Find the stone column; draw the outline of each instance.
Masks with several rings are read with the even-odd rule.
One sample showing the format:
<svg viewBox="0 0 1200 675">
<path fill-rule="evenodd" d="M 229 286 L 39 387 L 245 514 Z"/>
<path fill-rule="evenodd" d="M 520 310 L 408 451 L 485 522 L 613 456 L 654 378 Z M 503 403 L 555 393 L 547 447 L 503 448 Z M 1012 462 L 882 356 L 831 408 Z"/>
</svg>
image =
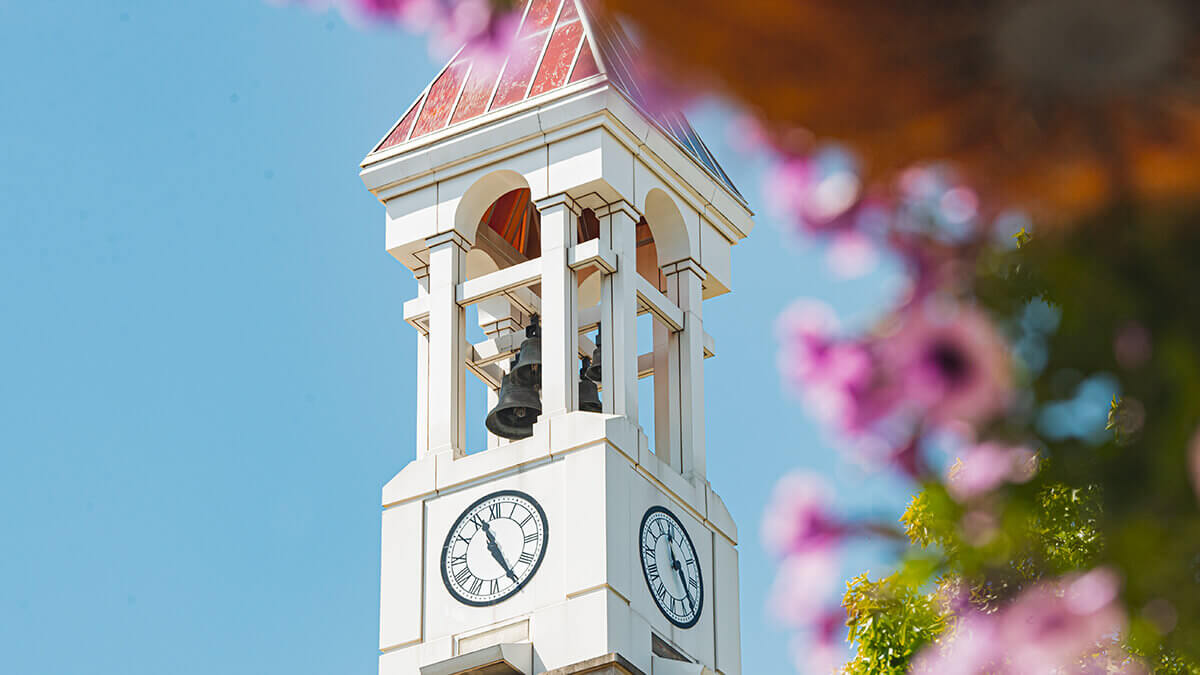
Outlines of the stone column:
<svg viewBox="0 0 1200 675">
<path fill-rule="evenodd" d="M 541 217 L 541 247 L 542 275 L 541 279 L 542 419 L 547 420 L 551 417 L 578 409 L 578 331 L 576 281 L 576 273 L 569 265 L 571 251 L 575 246 L 577 210 L 572 199 L 563 192 L 537 201 Z"/>
<path fill-rule="evenodd" d="M 428 333 L 418 330 L 416 339 L 417 349 L 416 430 L 416 442 L 415 455 L 417 460 L 423 459 L 429 452 L 428 426 L 429 422 L 428 412 L 429 360 L 429 342 Z M 413 271 L 417 282 L 417 297 L 427 297 L 429 293 L 429 267 L 422 267 Z"/>
<path fill-rule="evenodd" d="M 667 279 L 667 295 L 683 312 L 684 328 L 675 335 L 676 344 L 672 354 L 672 371 L 678 378 L 678 417 L 679 440 L 683 453 L 682 474 L 705 480 L 706 470 L 704 399 L 703 348 L 704 334 L 702 315 L 702 282 L 707 273 L 694 259 L 687 258 L 664 266 L 663 271 Z"/>
<path fill-rule="evenodd" d="M 457 232 L 449 232 L 430 237 L 426 242 L 429 254 L 429 263 L 428 410 L 428 440 L 429 452 L 435 454 L 450 452 L 457 458 L 465 455 L 465 382 L 464 377 L 465 313 L 456 300 L 457 286 L 464 280 L 467 243 Z"/>
<path fill-rule="evenodd" d="M 617 271 L 605 276 L 602 287 L 601 326 L 604 413 L 626 416 L 634 425 L 638 424 L 638 358 L 636 315 L 637 306 L 636 285 L 636 225 L 639 216 L 627 202 L 621 201 L 607 206 L 606 211 L 597 214 L 601 221 L 601 243 L 608 246 L 617 256 Z"/>
</svg>

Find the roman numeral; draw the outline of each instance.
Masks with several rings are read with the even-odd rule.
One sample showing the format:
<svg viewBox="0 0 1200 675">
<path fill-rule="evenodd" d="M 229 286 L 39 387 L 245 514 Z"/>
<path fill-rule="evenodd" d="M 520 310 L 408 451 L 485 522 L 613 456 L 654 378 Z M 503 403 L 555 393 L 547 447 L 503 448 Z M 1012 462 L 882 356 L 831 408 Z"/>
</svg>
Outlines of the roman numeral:
<svg viewBox="0 0 1200 675">
<path fill-rule="evenodd" d="M 664 585 L 657 586 L 656 594 L 661 602 L 665 602 L 668 595 L 667 590 Z"/>
<path fill-rule="evenodd" d="M 654 545 L 648 544 L 643 545 L 643 555 L 649 557 L 654 557 L 656 553 Z"/>
<path fill-rule="evenodd" d="M 499 503 L 495 503 L 489 506 L 489 520 L 494 520 L 500 518 L 501 504 Z"/>
<path fill-rule="evenodd" d="M 689 585 L 690 585 L 694 588 L 699 589 L 699 582 L 697 578 L 695 577 L 689 577 Z"/>
<path fill-rule="evenodd" d="M 472 582 L 471 587 L 469 590 L 470 594 L 478 595 L 482 587 L 483 580 L 476 578 Z"/>
<path fill-rule="evenodd" d="M 648 576 L 652 579 L 658 577 L 659 573 L 656 562 L 647 562 L 646 568 Z"/>
<path fill-rule="evenodd" d="M 469 568 L 464 567 L 454 574 L 454 578 L 457 583 L 461 586 L 465 584 L 466 580 L 472 577 L 472 575 Z"/>
<path fill-rule="evenodd" d="M 498 593 L 499 588 L 499 584 L 498 580 L 491 580 L 490 582 L 488 594 L 494 594 Z"/>
<path fill-rule="evenodd" d="M 540 537 L 538 533 L 534 531 L 534 533 L 526 535 L 524 538 L 524 542 L 526 544 L 538 541 Z"/>
<path fill-rule="evenodd" d="M 518 559 L 518 564 L 524 563 L 522 564 L 530 565 L 534 562 L 534 558 L 532 554 L 528 552 L 522 552 Z"/>
<path fill-rule="evenodd" d="M 527 517 L 518 524 L 523 529 L 526 524 L 534 517 L 531 513 L 526 516 Z M 515 511 L 515 504 L 514 506 L 514 513 Z"/>
<path fill-rule="evenodd" d="M 465 554 L 452 556 L 450 559 L 450 563 L 451 567 L 461 564 L 466 565 L 466 554 Z"/>
</svg>

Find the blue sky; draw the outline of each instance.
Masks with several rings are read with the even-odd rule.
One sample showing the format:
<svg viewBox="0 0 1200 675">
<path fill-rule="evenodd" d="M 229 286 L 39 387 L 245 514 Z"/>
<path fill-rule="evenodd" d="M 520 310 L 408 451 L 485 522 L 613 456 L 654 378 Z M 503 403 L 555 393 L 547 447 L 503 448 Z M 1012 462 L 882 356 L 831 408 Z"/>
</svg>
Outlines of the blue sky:
<svg viewBox="0 0 1200 675">
<path fill-rule="evenodd" d="M 0 219 L 0 508 L 0 670 L 10 674 L 362 673 L 376 670 L 380 486 L 413 456 L 413 333 L 401 320 L 401 303 L 414 293 L 410 274 L 383 251 L 383 212 L 358 179 L 357 163 L 438 69 L 421 39 L 394 30 L 352 28 L 337 14 L 247 0 L 38 2 L 0 0 L 0 201 L 6 214 Z M 795 466 L 820 470 L 836 484 L 841 502 L 853 511 L 889 514 L 906 496 L 885 476 L 864 476 L 841 461 L 794 401 L 783 394 L 775 370 L 774 316 L 797 295 L 822 297 L 853 318 L 870 315 L 886 292 L 880 274 L 853 282 L 833 282 L 818 251 L 798 249 L 767 217 L 734 253 L 735 294 L 708 302 L 705 323 L 720 349 L 706 371 L 710 479 L 741 527 L 743 658 L 746 673 L 788 673 L 787 638 L 763 610 L 772 568 L 757 539 L 758 521 L 773 479 Z M 726 148 L 726 115 L 712 105 L 693 117 L 702 133 L 759 212 L 761 158 L 738 157 Z"/>
</svg>

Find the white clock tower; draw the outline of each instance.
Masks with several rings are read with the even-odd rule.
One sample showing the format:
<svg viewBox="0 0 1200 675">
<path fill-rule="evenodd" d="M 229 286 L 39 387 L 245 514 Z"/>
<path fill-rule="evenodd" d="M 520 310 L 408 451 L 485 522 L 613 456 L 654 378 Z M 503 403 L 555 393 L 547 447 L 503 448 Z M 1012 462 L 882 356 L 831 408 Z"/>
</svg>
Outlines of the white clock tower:
<svg viewBox="0 0 1200 675">
<path fill-rule="evenodd" d="M 417 278 L 417 296 L 404 304 L 404 318 L 416 329 L 417 429 L 415 458 L 383 487 L 380 635 L 380 675 L 621 673 L 631 675 L 740 674 L 737 528 L 706 477 L 703 361 L 716 350 L 702 318 L 702 301 L 731 290 L 731 249 L 754 225 L 744 200 L 682 115 L 653 110 L 635 76 L 636 51 L 619 26 L 600 19 L 585 0 L 530 0 L 506 59 L 478 59 L 468 47 L 456 55 L 362 163 L 363 182 L 386 207 L 386 247 Z M 467 376 L 483 381 L 489 393 L 487 410 L 466 409 Z M 466 427 L 486 422 L 486 448 L 466 448 Z M 652 395 L 639 419 L 639 379 L 653 378 Z M 468 339 L 468 313 L 478 317 L 480 342 Z M 639 355 L 639 327 L 649 349 Z"/>
</svg>

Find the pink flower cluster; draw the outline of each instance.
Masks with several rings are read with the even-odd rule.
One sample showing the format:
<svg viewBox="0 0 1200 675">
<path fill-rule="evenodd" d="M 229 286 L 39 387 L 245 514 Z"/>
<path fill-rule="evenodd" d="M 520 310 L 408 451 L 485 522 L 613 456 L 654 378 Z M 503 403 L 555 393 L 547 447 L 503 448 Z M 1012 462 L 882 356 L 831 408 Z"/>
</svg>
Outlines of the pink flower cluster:
<svg viewBox="0 0 1200 675">
<path fill-rule="evenodd" d="M 866 195 L 862 182 L 850 157 L 836 148 L 826 148 L 809 157 L 794 157 L 783 160 L 768 172 L 766 183 L 766 199 L 771 212 L 791 223 L 802 233 L 827 238 L 830 245 L 826 255 L 829 266 L 838 277 L 851 278 L 863 275 L 873 267 L 878 258 L 875 243 L 868 234 L 884 217 L 882 204 Z"/>
<path fill-rule="evenodd" d="M 853 163 L 847 155 L 834 149 L 826 149 L 808 157 L 788 158 L 777 165 L 767 178 L 766 193 L 772 211 L 788 219 L 806 233 L 830 233 L 849 230 L 856 227 L 858 218 L 866 211 L 866 202 L 863 198 L 863 185 Z"/>
<path fill-rule="evenodd" d="M 961 617 L 948 637 L 925 649 L 915 660 L 911 672 L 944 675 L 975 675 L 983 673 L 1006 675 L 1028 675 L 1094 672 L 1096 653 L 1104 653 L 1105 668 L 1118 667 L 1104 672 L 1138 673 L 1146 672 L 1137 662 L 1123 654 L 1112 643 L 1125 626 L 1125 616 L 1116 601 L 1119 584 L 1116 575 L 1107 569 L 1096 569 L 1081 575 L 1074 575 L 1036 585 L 1024 591 L 1008 606 L 993 614 L 969 613 Z"/>
<path fill-rule="evenodd" d="M 364 21 L 394 23 L 413 31 L 429 34 L 431 48 L 438 58 L 444 58 L 463 45 L 467 45 L 478 55 L 484 57 L 502 55 L 514 39 L 520 12 L 496 12 L 491 0 L 269 0 L 273 2 L 295 2 L 317 6 L 339 5 L 351 21 Z"/>
<path fill-rule="evenodd" d="M 838 586 L 838 549 L 848 532 L 848 526 L 834 516 L 831 504 L 832 494 L 827 484 L 816 475 L 805 473 L 793 473 L 782 478 L 777 485 L 763 519 L 762 537 L 767 549 L 782 558 L 771 595 L 773 612 L 788 625 L 795 627 L 809 627 L 813 632 L 811 643 L 795 650 L 803 672 L 829 672 L 842 658 L 838 644 L 844 632 L 842 625 L 844 614 L 829 597 L 830 591 Z"/>
<path fill-rule="evenodd" d="M 917 425 L 941 427 L 980 424 L 1006 409 L 1012 394 L 1009 352 L 987 317 L 969 306 L 946 306 L 930 302 L 906 306 L 880 334 L 856 338 L 839 337 L 831 309 L 814 301 L 801 301 L 783 315 L 780 325 L 782 373 L 800 391 L 810 411 L 851 436 L 869 435 L 894 439 L 897 427 L 905 431 L 899 436 L 910 439 Z M 890 455 L 906 473 L 913 473 L 922 463 L 911 455 L 919 449 L 911 441 L 899 444 Z"/>
<path fill-rule="evenodd" d="M 995 489 L 1006 482 L 1017 483 L 1026 483 L 1035 475 L 1037 468 L 1036 453 L 1024 447 L 1013 447 L 991 442 L 985 442 L 970 448 L 953 468 L 946 484 L 947 490 L 954 499 L 960 502 L 968 502 Z"/>
<path fill-rule="evenodd" d="M 1036 455 L 1027 448 L 977 440 L 977 431 L 1007 412 L 1014 401 L 1014 367 L 1009 346 L 993 319 L 966 298 L 973 248 L 992 235 L 981 228 L 978 198 L 943 168 L 919 167 L 903 173 L 885 199 L 866 191 L 851 158 L 835 150 L 822 150 L 806 158 L 779 161 L 768 183 L 769 205 L 803 234 L 826 241 L 835 270 L 859 271 L 867 249 L 886 248 L 904 262 L 910 282 L 906 294 L 872 332 L 854 335 L 842 333 L 830 307 L 804 299 L 784 313 L 779 323 L 780 367 L 785 380 L 800 393 L 809 412 L 838 430 L 859 459 L 885 464 L 916 480 L 935 479 L 924 453 L 949 438 L 966 448 L 946 486 L 952 497 L 969 508 L 961 523 L 966 540 L 983 544 L 998 532 L 999 520 L 986 496 L 1006 484 L 1028 482 L 1037 470 Z M 801 672 L 828 672 L 828 655 L 837 652 L 827 629 L 827 590 L 837 582 L 837 552 L 844 540 L 865 528 L 833 515 L 826 492 L 812 477 L 788 477 L 780 482 L 764 520 L 764 540 L 781 558 L 774 596 L 777 614 L 812 634 Z M 944 650 L 922 655 L 925 672 L 973 673 L 977 672 L 1038 673 L 1062 659 L 1045 651 L 1058 643 L 1078 657 L 1072 637 L 1082 633 L 1095 643 L 1095 626 L 1114 617 L 1115 585 L 1095 611 L 1083 611 L 1065 587 L 1044 586 L 1031 590 L 1000 615 L 978 615 L 965 604 L 954 612 L 961 617 L 956 635 Z M 1081 589 L 1109 578 L 1097 573 L 1068 583 Z M 1022 628 L 1045 633 L 1035 638 L 1020 632 Z M 1007 651 L 1011 640 L 1022 640 L 1020 648 Z"/>
</svg>

